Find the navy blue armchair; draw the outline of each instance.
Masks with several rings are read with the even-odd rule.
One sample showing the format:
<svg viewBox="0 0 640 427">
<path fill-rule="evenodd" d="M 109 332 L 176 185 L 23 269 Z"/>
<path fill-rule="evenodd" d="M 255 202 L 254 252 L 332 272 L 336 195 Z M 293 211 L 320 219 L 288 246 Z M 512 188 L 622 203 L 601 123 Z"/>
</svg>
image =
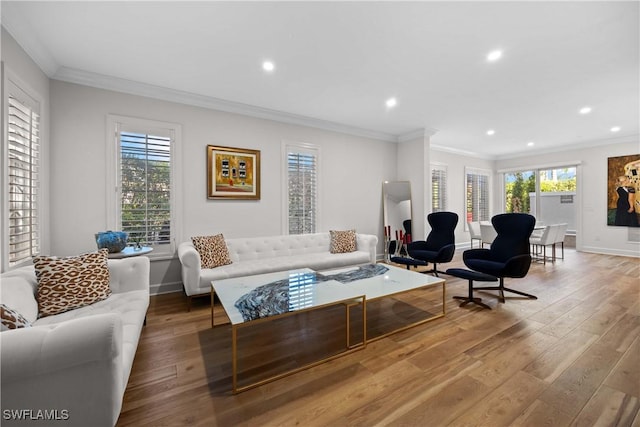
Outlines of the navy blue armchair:
<svg viewBox="0 0 640 427">
<path fill-rule="evenodd" d="M 494 216 L 491 221 L 498 235 L 488 249 L 474 249 L 466 250 L 463 254 L 463 262 L 470 269 L 499 278 L 499 286 L 489 287 L 477 287 L 472 290 L 498 290 L 500 302 L 505 302 L 504 293 L 506 291 L 537 300 L 536 296 L 504 287 L 504 278 L 520 278 L 525 277 L 529 270 L 531 263 L 531 257 L 529 247 L 529 238 L 534 228 L 535 218 L 529 214 L 519 213 L 508 213 Z"/>
<path fill-rule="evenodd" d="M 429 271 L 438 277 L 437 264 L 451 261 L 455 252 L 455 238 L 454 231 L 458 221 L 458 214 L 451 212 L 435 212 L 428 215 L 427 219 L 432 229 L 427 237 L 427 241 L 414 241 L 407 246 L 409 256 L 417 260 L 427 263 L 433 263 L 433 269 Z"/>
</svg>

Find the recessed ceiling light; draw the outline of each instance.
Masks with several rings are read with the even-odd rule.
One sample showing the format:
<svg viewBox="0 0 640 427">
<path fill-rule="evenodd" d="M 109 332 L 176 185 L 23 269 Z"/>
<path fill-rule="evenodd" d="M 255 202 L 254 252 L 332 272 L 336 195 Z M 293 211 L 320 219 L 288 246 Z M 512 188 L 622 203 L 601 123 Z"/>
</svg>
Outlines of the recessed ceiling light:
<svg viewBox="0 0 640 427">
<path fill-rule="evenodd" d="M 388 108 L 392 108 L 396 106 L 397 105 L 397 101 L 396 98 L 390 98 L 386 101 L 386 105 Z"/>
<path fill-rule="evenodd" d="M 527 144 L 527 146 L 531 147 L 535 145 L 536 144 L 532 141 L 529 141 Z"/>
<path fill-rule="evenodd" d="M 262 65 L 263 70 L 270 72 L 274 71 L 275 67 L 274 63 L 271 61 L 264 61 Z"/>
<path fill-rule="evenodd" d="M 618 132 L 622 129 L 618 126 L 615 126 L 611 128 L 610 131 L 613 132 Z"/>
<path fill-rule="evenodd" d="M 579 113 L 584 115 L 589 114 L 592 110 L 592 108 L 588 106 L 585 106 L 579 110 Z"/>
<path fill-rule="evenodd" d="M 491 52 L 486 56 L 487 61 L 492 62 L 499 60 L 502 56 L 502 51 L 500 50 L 495 50 Z"/>
<path fill-rule="evenodd" d="M 495 130 L 491 129 L 487 130 L 486 134 L 490 136 L 494 135 L 495 134 Z"/>
</svg>

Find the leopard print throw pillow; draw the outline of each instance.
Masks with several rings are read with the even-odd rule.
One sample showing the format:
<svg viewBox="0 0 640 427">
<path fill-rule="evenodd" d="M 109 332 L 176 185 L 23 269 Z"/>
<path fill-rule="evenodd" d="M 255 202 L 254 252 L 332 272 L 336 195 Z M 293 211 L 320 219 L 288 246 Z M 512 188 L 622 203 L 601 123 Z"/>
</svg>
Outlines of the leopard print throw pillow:
<svg viewBox="0 0 640 427">
<path fill-rule="evenodd" d="M 36 298 L 38 303 L 39 317 L 44 317 L 57 314 L 92 304 L 105 299 L 111 295 L 109 284 L 110 279 L 107 259 L 108 249 L 102 249 L 97 252 L 89 253 L 73 257 L 60 258 L 56 257 L 40 256 L 34 257 L 34 264 L 38 285 Z"/>
<path fill-rule="evenodd" d="M 3 331 L 21 328 L 30 327 L 31 325 L 28 320 L 24 318 L 21 314 L 3 304 L 0 304 L 0 310 L 1 326 L 0 330 Z"/>
<path fill-rule="evenodd" d="M 356 243 L 356 234 L 355 230 L 340 231 L 330 230 L 330 252 L 335 254 L 336 253 L 344 253 L 353 252 L 357 250 Z"/>
<path fill-rule="evenodd" d="M 232 263 L 223 234 L 219 234 L 212 236 L 199 236 L 191 238 L 193 244 L 200 256 L 201 260 L 201 268 L 214 268 L 220 266 L 227 265 Z"/>
</svg>

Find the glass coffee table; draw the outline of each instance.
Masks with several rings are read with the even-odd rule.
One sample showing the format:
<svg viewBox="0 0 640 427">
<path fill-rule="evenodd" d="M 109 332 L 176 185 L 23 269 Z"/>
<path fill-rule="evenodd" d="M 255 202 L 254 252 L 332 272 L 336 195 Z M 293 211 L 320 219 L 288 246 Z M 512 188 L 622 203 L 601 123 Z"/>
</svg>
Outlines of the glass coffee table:
<svg viewBox="0 0 640 427">
<path fill-rule="evenodd" d="M 232 338 L 232 384 L 234 394 L 300 371 L 365 347 L 367 343 L 445 316 L 445 280 L 440 278 L 384 264 L 372 264 L 363 266 L 317 272 L 309 269 L 303 269 L 212 281 L 211 296 L 211 321 L 214 328 L 214 298 L 216 294 L 231 322 Z M 345 331 L 344 351 L 245 385 L 238 385 L 238 330 L 285 317 L 332 306 L 344 306 Z M 405 293 L 434 286 L 442 286 L 442 313 L 428 316 L 375 336 L 369 336 L 367 328 L 367 303 L 395 297 Z M 362 328 L 360 338 L 356 343 L 351 343 L 351 310 L 355 307 L 360 307 L 361 317 L 355 325 Z"/>
<path fill-rule="evenodd" d="M 217 295 L 231 323 L 232 335 L 232 385 L 234 394 L 292 374 L 362 348 L 366 345 L 366 319 L 365 296 L 359 290 L 347 287 L 335 280 L 318 280 L 318 273 L 309 269 L 295 270 L 212 281 L 211 298 L 212 328 L 214 325 L 214 297 Z M 345 310 L 345 342 L 344 351 L 257 381 L 242 386 L 238 384 L 238 330 L 285 317 L 331 306 L 343 306 Z M 351 343 L 350 331 L 351 327 L 350 311 L 353 306 L 361 306 L 362 326 L 362 340 L 357 343 Z"/>
<path fill-rule="evenodd" d="M 401 297 L 405 294 L 417 290 L 440 286 L 442 291 L 442 308 L 439 313 L 418 319 L 378 335 L 374 335 L 372 330 L 367 330 L 366 343 L 381 339 L 398 332 L 442 318 L 446 315 L 446 283 L 444 279 L 394 266 L 385 264 L 376 264 L 389 269 L 382 274 L 375 275 L 344 283 L 344 286 L 352 289 L 358 293 L 362 293 L 366 296 L 368 325 L 373 325 L 370 318 L 372 303 L 395 297 Z M 340 275 L 354 271 L 354 267 L 322 271 L 321 274 L 340 279 Z"/>
</svg>

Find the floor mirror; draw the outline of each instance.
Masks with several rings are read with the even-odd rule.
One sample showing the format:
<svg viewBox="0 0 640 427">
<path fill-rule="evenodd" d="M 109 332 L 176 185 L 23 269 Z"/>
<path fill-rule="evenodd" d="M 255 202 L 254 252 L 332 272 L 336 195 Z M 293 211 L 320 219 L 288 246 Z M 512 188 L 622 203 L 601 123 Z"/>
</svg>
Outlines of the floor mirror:
<svg viewBox="0 0 640 427">
<path fill-rule="evenodd" d="M 411 242 L 412 209 L 411 188 L 409 181 L 385 181 L 383 184 L 383 211 L 384 243 L 384 255 L 387 262 L 394 256 L 401 256 L 406 255 L 406 245 Z"/>
</svg>

